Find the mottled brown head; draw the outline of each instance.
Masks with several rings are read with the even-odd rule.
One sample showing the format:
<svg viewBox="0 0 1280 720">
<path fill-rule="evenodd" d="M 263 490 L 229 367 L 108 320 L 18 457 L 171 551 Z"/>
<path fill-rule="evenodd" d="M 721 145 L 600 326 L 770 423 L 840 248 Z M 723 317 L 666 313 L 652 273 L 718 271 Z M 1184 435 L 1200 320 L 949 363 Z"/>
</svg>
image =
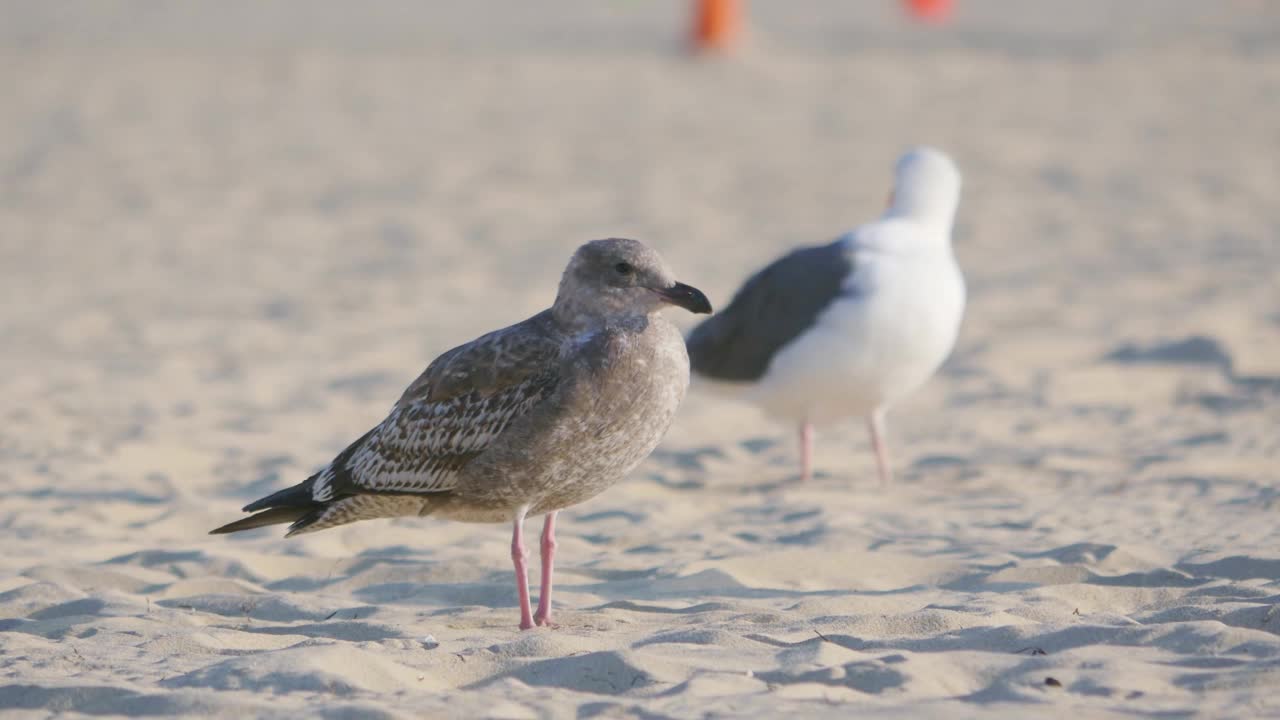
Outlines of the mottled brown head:
<svg viewBox="0 0 1280 720">
<path fill-rule="evenodd" d="M 639 241 L 617 238 L 592 241 L 578 248 L 564 272 L 554 308 L 557 315 L 565 319 L 577 317 L 592 321 L 606 321 L 646 315 L 660 310 L 667 305 L 675 305 L 696 313 L 711 313 L 710 303 L 701 291 L 677 281 L 665 262 L 658 253 Z"/>
</svg>

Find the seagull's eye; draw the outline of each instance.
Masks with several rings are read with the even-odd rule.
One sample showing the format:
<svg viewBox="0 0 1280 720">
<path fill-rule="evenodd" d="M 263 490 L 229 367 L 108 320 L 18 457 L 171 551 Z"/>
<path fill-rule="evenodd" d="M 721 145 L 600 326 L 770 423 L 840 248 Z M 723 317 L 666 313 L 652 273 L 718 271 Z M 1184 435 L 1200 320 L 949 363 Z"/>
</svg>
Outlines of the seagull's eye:
<svg viewBox="0 0 1280 720">
<path fill-rule="evenodd" d="M 630 264 L 625 262 L 620 262 L 615 265 L 614 268 L 620 275 L 630 275 L 634 270 Z"/>
</svg>

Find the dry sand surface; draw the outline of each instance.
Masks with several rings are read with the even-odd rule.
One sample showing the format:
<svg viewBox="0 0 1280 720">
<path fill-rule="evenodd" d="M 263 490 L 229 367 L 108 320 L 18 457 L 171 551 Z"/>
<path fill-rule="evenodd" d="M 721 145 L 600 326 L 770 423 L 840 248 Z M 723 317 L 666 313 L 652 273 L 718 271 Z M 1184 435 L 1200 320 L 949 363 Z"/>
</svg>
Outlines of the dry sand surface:
<svg viewBox="0 0 1280 720">
<path fill-rule="evenodd" d="M 756 3 L 749 49 L 733 60 L 695 63 L 677 53 L 684 2 L 475 3 L 184 3 L 104 2 L 0 3 L 0 714 L 5 716 L 472 717 L 1256 717 L 1280 713 L 1280 98 L 1280 18 L 1271 2 L 959 1 L 965 12 L 951 27 L 929 31 L 902 23 L 891 3 Z M 286 541 L 277 528 L 224 538 L 204 535 L 250 500 L 303 478 L 380 418 L 408 382 L 440 351 L 547 306 L 562 264 L 579 241 L 612 234 L 645 238 L 720 306 L 749 270 L 794 244 L 821 241 L 879 211 L 896 153 L 919 140 L 950 149 L 967 175 L 955 245 L 972 292 L 959 349 L 938 378 L 889 417 L 900 481 L 881 493 L 860 422 L 820 431 L 815 481 L 796 484 L 792 431 L 722 398 L 692 393 L 664 444 L 624 484 L 562 515 L 557 629 L 517 632 L 506 527 L 417 520 L 366 522 Z"/>
</svg>

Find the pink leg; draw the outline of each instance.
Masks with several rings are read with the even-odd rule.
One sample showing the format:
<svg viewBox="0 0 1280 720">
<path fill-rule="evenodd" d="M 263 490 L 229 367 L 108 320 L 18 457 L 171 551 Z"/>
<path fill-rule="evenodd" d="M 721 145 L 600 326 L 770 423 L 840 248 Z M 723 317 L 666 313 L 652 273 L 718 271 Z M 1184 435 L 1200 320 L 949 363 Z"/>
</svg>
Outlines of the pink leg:
<svg viewBox="0 0 1280 720">
<path fill-rule="evenodd" d="M 892 475 L 888 450 L 884 437 L 885 433 L 884 426 L 884 411 L 878 408 L 868 417 L 868 425 L 872 443 L 876 456 L 881 487 L 887 487 L 890 483 Z"/>
<path fill-rule="evenodd" d="M 805 482 L 809 481 L 812 475 L 813 431 L 812 423 L 804 422 L 800 425 L 799 434 L 799 438 L 801 461 L 801 481 Z"/>
<path fill-rule="evenodd" d="M 534 624 L 532 616 L 528 585 L 527 570 L 528 553 L 523 541 L 523 522 L 527 511 L 523 508 L 517 512 L 514 522 L 511 552 L 515 572 L 518 596 L 521 607 L 521 613 L 520 630 L 526 630 L 532 628 Z"/>
<path fill-rule="evenodd" d="M 557 543 L 555 539 L 555 524 L 558 511 L 554 511 L 546 515 L 541 540 L 541 590 L 537 612 L 533 618 L 538 625 L 551 625 L 551 612 L 554 559 Z"/>
</svg>

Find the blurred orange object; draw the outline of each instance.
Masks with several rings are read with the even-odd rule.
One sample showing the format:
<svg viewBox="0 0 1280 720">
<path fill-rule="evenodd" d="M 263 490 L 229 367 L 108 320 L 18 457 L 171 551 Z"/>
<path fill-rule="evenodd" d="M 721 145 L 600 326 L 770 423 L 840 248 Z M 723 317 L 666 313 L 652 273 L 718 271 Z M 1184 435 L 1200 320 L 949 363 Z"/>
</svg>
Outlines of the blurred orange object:
<svg viewBox="0 0 1280 720">
<path fill-rule="evenodd" d="M 696 14 L 693 41 L 695 49 L 703 51 L 728 49 L 734 43 L 742 25 L 740 0 L 696 0 Z"/>
<path fill-rule="evenodd" d="M 950 13 L 952 4 L 951 0 L 906 0 L 907 8 L 911 15 L 917 19 L 932 22 L 941 22 L 947 19 Z"/>
</svg>

